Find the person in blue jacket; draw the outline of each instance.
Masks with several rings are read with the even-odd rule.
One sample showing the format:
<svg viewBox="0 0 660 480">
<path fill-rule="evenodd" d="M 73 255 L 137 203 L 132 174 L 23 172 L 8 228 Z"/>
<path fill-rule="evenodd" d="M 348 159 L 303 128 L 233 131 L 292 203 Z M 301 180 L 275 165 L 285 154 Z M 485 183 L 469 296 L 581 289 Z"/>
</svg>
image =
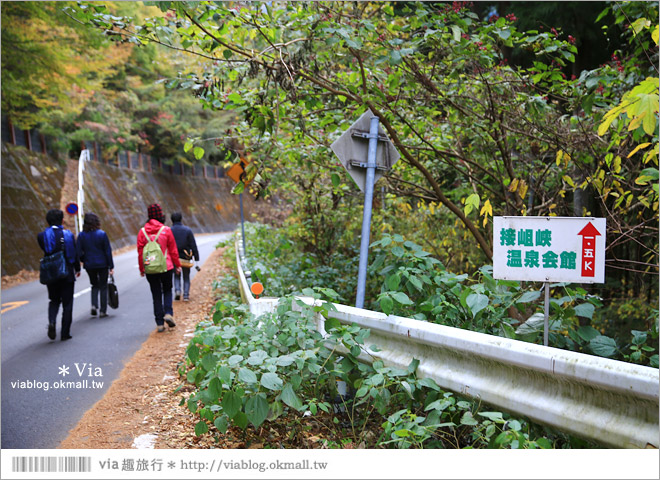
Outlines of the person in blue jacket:
<svg viewBox="0 0 660 480">
<path fill-rule="evenodd" d="M 70 231 L 62 227 L 63 211 L 58 209 L 50 209 L 46 215 L 46 220 L 49 225 L 47 229 L 37 235 L 37 242 L 47 256 L 63 249 L 66 260 L 68 273 L 66 277 L 47 285 L 49 299 L 48 314 L 48 337 L 53 341 L 56 336 L 56 324 L 60 303 L 63 307 L 61 333 L 61 341 L 72 339 L 70 332 L 72 321 L 74 287 L 75 279 L 80 276 L 81 268 L 77 252 L 75 235 Z"/>
<path fill-rule="evenodd" d="M 179 211 L 171 214 L 172 225 L 171 229 L 175 239 L 180 258 L 193 259 L 197 262 L 199 261 L 199 254 L 193 232 L 189 227 L 182 224 L 182 215 Z M 189 301 L 190 281 L 190 267 L 181 267 L 181 273 L 175 273 L 174 278 L 175 296 L 175 300 L 180 300 L 183 293 L 183 301 Z M 183 292 L 182 292 L 181 277 L 183 275 Z"/>
<path fill-rule="evenodd" d="M 80 260 L 89 277 L 91 285 L 91 315 L 96 316 L 99 309 L 99 296 L 100 298 L 100 318 L 107 317 L 108 293 L 108 275 L 113 273 L 114 266 L 110 242 L 106 232 L 100 229 L 100 221 L 97 215 L 93 213 L 86 213 L 84 217 L 83 228 L 78 237 L 78 252 Z"/>
</svg>

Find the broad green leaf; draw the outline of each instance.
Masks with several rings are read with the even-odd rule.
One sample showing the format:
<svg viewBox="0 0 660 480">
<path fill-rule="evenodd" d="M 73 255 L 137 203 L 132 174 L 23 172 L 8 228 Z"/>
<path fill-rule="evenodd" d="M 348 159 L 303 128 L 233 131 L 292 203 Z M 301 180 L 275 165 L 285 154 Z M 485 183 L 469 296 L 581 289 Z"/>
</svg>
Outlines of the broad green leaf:
<svg viewBox="0 0 660 480">
<path fill-rule="evenodd" d="M 423 288 L 422 282 L 417 277 L 413 276 L 412 275 L 409 279 L 410 283 L 419 291 L 421 291 Z"/>
<path fill-rule="evenodd" d="M 242 404 L 241 398 L 233 391 L 227 391 L 224 395 L 222 401 L 222 407 L 224 412 L 229 418 L 233 418 L 236 414 L 241 408 Z"/>
<path fill-rule="evenodd" d="M 236 104 L 240 104 L 238 105 L 245 103 L 244 99 L 237 93 L 236 92 L 232 92 L 228 97 L 229 100 Z"/>
<path fill-rule="evenodd" d="M 297 410 L 302 410 L 303 404 L 301 400 L 295 392 L 291 384 L 287 383 L 280 395 L 280 399 L 287 405 Z"/>
<path fill-rule="evenodd" d="M 643 331 L 632 330 L 631 333 L 633 335 L 633 339 L 632 343 L 635 345 L 640 345 L 646 342 L 647 338 L 647 332 Z"/>
<path fill-rule="evenodd" d="M 294 363 L 295 360 L 293 356 L 287 355 L 282 355 L 277 358 L 276 365 L 279 366 L 288 366 Z"/>
<path fill-rule="evenodd" d="M 614 355 L 617 351 L 617 346 L 615 340 L 609 337 L 603 335 L 599 335 L 591 340 L 589 343 L 589 347 L 594 354 L 604 357 L 610 357 Z"/>
<path fill-rule="evenodd" d="M 501 30 L 497 30 L 496 33 L 502 40 L 508 40 L 511 35 L 511 30 L 507 28 L 508 29 Z"/>
<path fill-rule="evenodd" d="M 594 328 L 590 326 L 580 326 L 577 331 L 578 336 L 583 340 L 588 342 L 600 335 L 600 332 Z"/>
<path fill-rule="evenodd" d="M 437 384 L 432 378 L 427 377 L 422 379 L 417 382 L 424 387 L 432 389 L 436 391 L 441 391 L 440 387 Z"/>
<path fill-rule="evenodd" d="M 543 332 L 544 328 L 544 314 L 540 313 L 535 313 L 525 322 L 516 329 L 515 333 L 519 335 L 525 335 L 534 333 Z"/>
<path fill-rule="evenodd" d="M 526 303 L 531 302 L 536 300 L 540 297 L 541 293 L 538 291 L 526 291 L 517 301 L 517 303 Z"/>
<path fill-rule="evenodd" d="M 228 428 L 228 422 L 227 417 L 223 415 L 224 416 L 217 417 L 214 422 L 215 427 L 222 433 L 225 434 Z"/>
<path fill-rule="evenodd" d="M 452 25 L 451 27 L 453 35 L 453 38 L 456 42 L 460 42 L 462 32 L 459 26 L 455 25 Z"/>
<path fill-rule="evenodd" d="M 355 395 L 357 399 L 365 396 L 368 392 L 369 391 L 369 387 L 367 386 L 361 386 L 357 391 Z"/>
<path fill-rule="evenodd" d="M 194 155 L 197 160 L 201 159 L 204 155 L 205 151 L 202 147 L 194 147 L 193 151 Z"/>
<path fill-rule="evenodd" d="M 413 305 L 413 303 L 405 292 L 393 292 L 392 295 L 393 299 L 400 303 L 404 305 Z"/>
<path fill-rule="evenodd" d="M 257 377 L 255 373 L 251 370 L 247 368 L 241 368 L 238 373 L 238 378 L 239 380 L 248 384 L 252 384 L 257 383 Z"/>
<path fill-rule="evenodd" d="M 233 417 L 233 419 L 234 423 L 240 428 L 244 431 L 247 426 L 249 422 L 249 421 L 246 414 L 244 412 L 240 411 Z"/>
<path fill-rule="evenodd" d="M 335 173 L 334 172 L 331 176 L 331 180 L 333 185 L 335 188 L 339 187 L 339 186 L 341 182 L 339 175 Z"/>
<path fill-rule="evenodd" d="M 199 348 L 198 346 L 191 343 L 188 347 L 186 351 L 188 356 L 193 363 L 197 363 L 199 356 Z"/>
<path fill-rule="evenodd" d="M 254 427 L 257 428 L 264 422 L 268 415 L 269 407 L 267 401 L 261 393 L 248 398 L 246 403 L 245 412 L 247 418 Z"/>
<path fill-rule="evenodd" d="M 241 362 L 243 359 L 244 358 L 240 355 L 236 355 L 238 354 L 230 356 L 227 360 L 227 364 L 228 362 L 229 366 L 234 366 Z"/>
<path fill-rule="evenodd" d="M 478 412 L 478 415 L 485 417 L 496 423 L 505 423 L 502 412 Z"/>
<path fill-rule="evenodd" d="M 268 354 L 263 350 L 258 350 L 251 352 L 250 355 L 247 360 L 247 363 L 251 365 L 260 365 L 264 362 L 267 357 L 268 359 Z"/>
<path fill-rule="evenodd" d="M 466 303 L 472 314 L 474 318 L 482 310 L 488 305 L 489 301 L 488 297 L 486 295 L 473 293 L 469 295 L 466 299 Z"/>
<path fill-rule="evenodd" d="M 220 379 L 224 384 L 229 385 L 231 384 L 231 370 L 226 366 L 221 366 L 218 372 L 218 375 Z"/>
<path fill-rule="evenodd" d="M 267 372 L 262 375 L 261 380 L 261 385 L 270 390 L 279 390 L 283 387 L 283 382 L 281 378 L 275 373 L 271 372 Z"/>
<path fill-rule="evenodd" d="M 462 417 L 461 416 L 460 424 L 465 425 L 477 425 L 480 423 L 473 417 L 472 412 L 468 411 L 464 413 Z"/>
<path fill-rule="evenodd" d="M 214 370 L 214 369 L 217 364 L 217 358 L 214 354 L 210 353 L 209 353 L 202 358 L 201 363 L 202 367 L 207 371 L 209 371 Z"/>
<path fill-rule="evenodd" d="M 388 315 L 392 313 L 393 307 L 393 302 L 392 298 L 388 295 L 385 295 L 381 297 L 380 301 L 380 305 L 381 309 L 384 313 Z"/>
<path fill-rule="evenodd" d="M 222 384 L 221 380 L 217 377 L 213 377 L 210 381 L 208 387 L 208 393 L 211 398 L 213 398 L 213 403 L 216 403 L 221 395 L 222 391 Z"/>
<path fill-rule="evenodd" d="M 386 282 L 387 288 L 391 291 L 396 291 L 398 288 L 400 284 L 400 277 L 398 273 L 396 273 L 387 277 Z"/>
<path fill-rule="evenodd" d="M 574 307 L 575 315 L 587 318 L 592 319 L 595 310 L 595 306 L 590 303 L 584 303 Z"/>
<path fill-rule="evenodd" d="M 198 436 L 208 432 L 208 427 L 205 421 L 203 420 L 198 422 L 195 426 L 195 435 Z"/>
</svg>

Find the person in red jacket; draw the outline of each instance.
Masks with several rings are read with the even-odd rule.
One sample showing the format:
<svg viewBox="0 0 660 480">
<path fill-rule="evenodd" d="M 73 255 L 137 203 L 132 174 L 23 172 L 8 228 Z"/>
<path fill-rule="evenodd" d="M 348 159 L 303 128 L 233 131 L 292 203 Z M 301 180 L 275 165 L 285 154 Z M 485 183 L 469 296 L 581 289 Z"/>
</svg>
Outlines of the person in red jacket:
<svg viewBox="0 0 660 480">
<path fill-rule="evenodd" d="M 141 276 L 146 276 L 152 294 L 155 319 L 158 333 L 165 331 L 164 322 L 170 327 L 175 327 L 173 315 L 172 294 L 173 272 L 180 273 L 181 269 L 175 238 L 170 228 L 164 225 L 165 216 L 160 205 L 155 203 L 148 207 L 148 220 L 143 229 L 141 228 L 137 236 L 137 244 L 138 262 Z M 143 258 L 143 250 L 148 241 L 144 234 L 144 230 L 152 241 L 161 229 L 158 240 L 161 250 L 166 253 L 167 271 L 162 273 L 150 274 L 145 274 Z"/>
</svg>

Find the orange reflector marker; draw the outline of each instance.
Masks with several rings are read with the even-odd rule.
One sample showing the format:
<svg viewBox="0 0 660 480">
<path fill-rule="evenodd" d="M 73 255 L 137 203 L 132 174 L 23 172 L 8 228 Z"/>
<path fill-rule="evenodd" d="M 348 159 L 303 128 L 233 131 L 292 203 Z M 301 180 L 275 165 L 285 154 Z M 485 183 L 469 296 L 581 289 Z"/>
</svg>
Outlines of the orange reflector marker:
<svg viewBox="0 0 660 480">
<path fill-rule="evenodd" d="M 256 282 L 252 284 L 250 288 L 252 293 L 258 298 L 263 293 L 264 289 L 263 285 L 259 282 Z"/>
</svg>

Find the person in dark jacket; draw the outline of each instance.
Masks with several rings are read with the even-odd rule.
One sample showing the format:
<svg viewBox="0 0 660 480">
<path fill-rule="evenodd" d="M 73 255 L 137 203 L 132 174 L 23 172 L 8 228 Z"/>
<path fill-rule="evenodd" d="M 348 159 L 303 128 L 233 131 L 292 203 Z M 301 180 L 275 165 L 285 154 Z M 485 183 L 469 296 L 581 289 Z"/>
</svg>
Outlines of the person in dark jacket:
<svg viewBox="0 0 660 480">
<path fill-rule="evenodd" d="M 180 273 L 181 266 L 175 240 L 170 227 L 163 225 L 166 220 L 160 204 L 153 204 L 148 207 L 148 221 L 138 233 L 137 242 L 138 264 L 141 276 L 146 276 L 152 295 L 154 314 L 158 332 L 165 332 L 164 322 L 170 327 L 176 327 L 173 316 L 172 293 L 172 276 L 174 272 Z M 161 273 L 146 273 L 143 256 L 144 249 L 149 241 L 157 241 L 166 259 L 166 271 Z"/>
<path fill-rule="evenodd" d="M 62 227 L 63 211 L 58 209 L 52 209 L 47 212 L 46 217 L 49 227 L 37 235 L 37 241 L 46 256 L 63 249 L 66 260 L 68 273 L 66 277 L 47 285 L 49 299 L 48 314 L 48 337 L 53 341 L 56 336 L 56 325 L 59 308 L 61 303 L 63 310 L 62 314 L 61 341 L 72 339 L 70 332 L 72 322 L 74 287 L 75 280 L 80 274 L 81 268 L 77 252 L 75 235 Z"/>
<path fill-rule="evenodd" d="M 91 289 L 91 315 L 96 316 L 99 306 L 99 295 L 100 297 L 100 318 L 107 317 L 108 293 L 108 275 L 113 273 L 114 268 L 111 245 L 107 233 L 100 229 L 100 221 L 97 215 L 91 212 L 85 213 L 82 232 L 78 235 L 77 244 L 79 258 L 90 279 Z"/>
<path fill-rule="evenodd" d="M 199 260 L 199 255 L 194 235 L 190 228 L 182 224 L 182 215 L 179 211 L 171 214 L 172 225 L 171 230 L 174 235 L 180 257 L 186 259 L 194 259 L 197 263 Z M 174 274 L 175 300 L 180 300 L 182 292 L 181 285 L 181 276 L 183 276 L 183 301 L 189 301 L 190 281 L 190 267 L 182 266 L 181 273 Z"/>
</svg>

